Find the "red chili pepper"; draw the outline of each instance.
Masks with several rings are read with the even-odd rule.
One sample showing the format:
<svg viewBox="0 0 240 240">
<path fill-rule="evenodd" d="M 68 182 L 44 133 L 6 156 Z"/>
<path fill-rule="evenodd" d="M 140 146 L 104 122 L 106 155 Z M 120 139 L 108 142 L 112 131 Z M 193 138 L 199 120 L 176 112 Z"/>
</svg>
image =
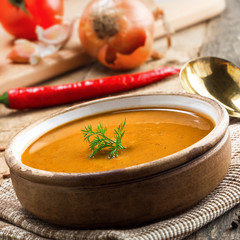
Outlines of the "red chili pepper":
<svg viewBox="0 0 240 240">
<path fill-rule="evenodd" d="M 120 75 L 85 81 L 75 83 L 67 84 L 56 86 L 41 86 L 37 87 L 21 88 L 11 89 L 4 93 L 0 98 L 0 103 L 3 103 L 6 107 L 11 108 L 17 109 L 40 108 L 69 103 L 91 98 L 100 97 L 105 95 L 124 91 L 129 90 L 147 85 L 160 80 L 166 77 L 179 73 L 180 69 L 173 67 L 165 67 L 157 69 L 146 72 L 123 75 Z"/>
</svg>

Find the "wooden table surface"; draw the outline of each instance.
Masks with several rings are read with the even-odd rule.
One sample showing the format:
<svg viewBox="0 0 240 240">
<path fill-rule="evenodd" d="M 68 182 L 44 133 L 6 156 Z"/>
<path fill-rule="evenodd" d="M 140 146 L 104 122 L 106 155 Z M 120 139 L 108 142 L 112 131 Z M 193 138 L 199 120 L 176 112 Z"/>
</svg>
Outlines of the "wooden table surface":
<svg viewBox="0 0 240 240">
<path fill-rule="evenodd" d="M 211 55 L 221 57 L 233 61 L 236 65 L 240 66 L 240 1 L 234 0 L 226 0 L 227 5 L 225 11 L 219 16 L 203 23 L 198 24 L 178 32 L 173 35 L 172 42 L 172 48 L 166 51 L 166 39 L 160 39 L 155 42 L 155 49 L 166 54 L 163 59 L 154 61 L 149 61 L 141 67 L 131 72 L 139 72 L 165 65 L 174 65 L 181 66 L 188 60 L 194 57 Z M 43 117 L 47 116 L 73 104 L 37 110 L 18 111 L 6 109 L 4 106 L 0 106 L 0 178 L 2 182 L 2 175 L 8 172 L 7 168 L 4 161 L 4 148 L 12 137 L 23 128 Z M 240 239 L 240 228 L 233 230 L 230 229 L 231 222 L 240 214 L 240 208 L 237 206 L 231 210 L 218 218 L 187 238 L 188 240 L 199 239 Z M 89 79 L 116 74 L 118 73 L 104 67 L 98 63 L 93 63 L 87 66 L 60 76 L 43 83 L 45 85 L 49 85 L 74 82 Z M 181 86 L 178 77 L 172 77 L 161 82 L 131 92 L 180 91 L 184 91 Z"/>
</svg>

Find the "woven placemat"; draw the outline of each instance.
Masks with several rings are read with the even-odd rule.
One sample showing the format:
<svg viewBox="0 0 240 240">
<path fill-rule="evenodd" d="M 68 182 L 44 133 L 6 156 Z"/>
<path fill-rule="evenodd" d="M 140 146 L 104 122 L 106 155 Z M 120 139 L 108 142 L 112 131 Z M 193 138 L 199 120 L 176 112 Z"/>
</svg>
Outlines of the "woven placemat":
<svg viewBox="0 0 240 240">
<path fill-rule="evenodd" d="M 240 202 L 240 129 L 240 121 L 235 120 L 231 122 L 230 128 L 232 147 L 232 161 L 228 172 L 225 178 L 217 188 L 196 206 L 190 210 L 176 217 L 139 228 L 123 230 L 70 230 L 47 224 L 39 220 L 22 208 L 13 190 L 10 180 L 5 180 L 0 188 L 0 239 L 23 240 L 35 240 L 52 239 L 67 240 L 82 239 L 91 240 L 95 239 L 114 240 L 136 240 L 177 239 L 181 239 L 189 235 L 224 213 Z"/>
</svg>

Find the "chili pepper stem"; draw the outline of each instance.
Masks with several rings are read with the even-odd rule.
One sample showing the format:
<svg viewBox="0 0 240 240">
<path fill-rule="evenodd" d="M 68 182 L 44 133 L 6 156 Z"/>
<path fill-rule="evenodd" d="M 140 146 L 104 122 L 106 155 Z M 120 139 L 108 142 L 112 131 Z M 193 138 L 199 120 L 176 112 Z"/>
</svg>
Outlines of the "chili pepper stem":
<svg viewBox="0 0 240 240">
<path fill-rule="evenodd" d="M 4 92 L 0 97 L 0 103 L 4 104 L 7 108 L 9 105 L 8 93 L 6 92 Z"/>
</svg>

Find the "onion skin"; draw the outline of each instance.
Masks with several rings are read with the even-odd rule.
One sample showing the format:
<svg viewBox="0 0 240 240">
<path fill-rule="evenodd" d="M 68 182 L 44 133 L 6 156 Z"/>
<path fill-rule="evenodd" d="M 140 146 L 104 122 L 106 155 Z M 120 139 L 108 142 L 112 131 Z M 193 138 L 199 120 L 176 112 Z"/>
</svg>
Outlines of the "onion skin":
<svg viewBox="0 0 240 240">
<path fill-rule="evenodd" d="M 99 60 L 102 64 L 110 68 L 118 70 L 126 70 L 138 67 L 144 63 L 150 56 L 152 51 L 154 31 L 154 19 L 150 10 L 139 0 L 92 0 L 85 9 L 82 14 L 79 26 L 79 36 L 83 47 L 88 54 L 94 58 Z M 108 18 L 108 23 L 114 23 L 112 24 L 108 24 L 101 28 L 102 22 L 96 26 L 100 26 L 100 31 L 94 24 L 99 22 L 99 20 Z M 104 3 L 110 4 L 104 8 Z M 101 31 L 103 29 L 106 31 Z"/>
</svg>

